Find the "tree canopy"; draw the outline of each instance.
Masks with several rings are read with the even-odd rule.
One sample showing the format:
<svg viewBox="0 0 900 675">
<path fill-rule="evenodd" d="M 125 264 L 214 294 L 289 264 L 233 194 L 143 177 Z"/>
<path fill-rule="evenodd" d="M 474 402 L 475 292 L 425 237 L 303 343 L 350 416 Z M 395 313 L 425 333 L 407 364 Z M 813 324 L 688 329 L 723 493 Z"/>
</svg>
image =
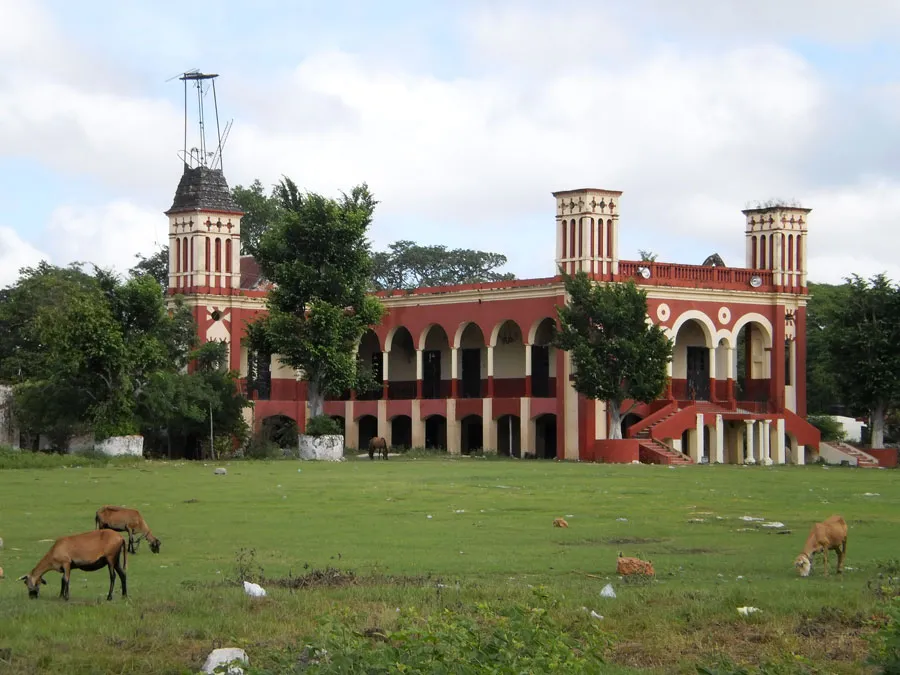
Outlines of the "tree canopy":
<svg viewBox="0 0 900 675">
<path fill-rule="evenodd" d="M 301 193 L 290 179 L 284 178 L 278 191 L 283 201 L 279 218 L 267 228 L 260 239 L 257 260 L 265 277 L 275 283 L 266 300 L 268 313 L 251 324 L 248 330 L 249 348 L 256 353 L 277 354 L 283 363 L 301 373 L 308 384 L 308 394 L 312 416 L 321 415 L 325 394 L 339 394 L 351 388 L 365 388 L 369 386 L 358 363 L 356 347 L 367 327 L 379 322 L 383 311 L 380 302 L 368 294 L 372 268 L 367 233 L 377 203 L 365 184 L 357 186 L 339 199 L 331 199 L 315 193 Z"/>
<path fill-rule="evenodd" d="M 806 371 L 807 407 L 810 414 L 834 414 L 843 408 L 845 402 L 842 388 L 838 382 L 835 365 L 832 360 L 828 342 L 832 319 L 836 313 L 848 300 L 849 285 L 838 285 L 809 283 L 809 298 L 807 308 L 807 323 L 806 332 L 807 348 Z"/>
<path fill-rule="evenodd" d="M 867 412 L 871 420 L 871 448 L 883 447 L 885 418 L 890 407 L 900 401 L 900 289 L 882 273 L 867 281 L 855 274 L 847 280 L 845 301 L 833 304 L 828 311 L 828 328 L 825 334 L 834 376 L 846 402 L 854 409 Z"/>
<path fill-rule="evenodd" d="M 408 240 L 402 240 L 389 245 L 389 250 L 373 253 L 373 279 L 374 290 L 407 289 L 423 287 L 466 284 L 510 280 L 516 277 L 510 273 L 501 273 L 496 270 L 506 264 L 507 258 L 500 254 L 468 249 L 452 249 L 439 245 L 423 246 Z"/>
<path fill-rule="evenodd" d="M 622 411 L 622 405 L 629 400 L 648 403 L 660 397 L 665 389 L 667 378 L 667 365 L 672 355 L 672 344 L 660 327 L 647 322 L 646 294 L 632 282 L 604 285 L 594 284 L 583 270 L 573 276 L 563 273 L 568 302 L 558 309 L 560 328 L 554 338 L 554 345 L 569 352 L 573 364 L 575 389 L 588 398 L 605 401 L 612 420 L 609 438 L 621 439 L 621 422 L 627 411 Z"/>
</svg>

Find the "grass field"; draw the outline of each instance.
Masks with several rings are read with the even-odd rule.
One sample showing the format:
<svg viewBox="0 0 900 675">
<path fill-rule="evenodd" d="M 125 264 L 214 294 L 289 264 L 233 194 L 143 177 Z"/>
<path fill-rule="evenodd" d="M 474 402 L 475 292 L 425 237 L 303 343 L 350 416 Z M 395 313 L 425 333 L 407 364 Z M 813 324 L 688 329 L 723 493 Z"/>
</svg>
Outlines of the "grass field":
<svg viewBox="0 0 900 675">
<path fill-rule="evenodd" d="M 270 667 L 321 634 L 320 617 L 341 615 L 353 629 L 392 628 L 401 607 L 432 615 L 445 607 L 473 613 L 479 602 L 495 607 L 534 603 L 534 587 L 545 586 L 561 623 L 601 641 L 607 672 L 696 672 L 698 663 L 777 664 L 776 672 L 860 673 L 868 650 L 866 639 L 884 610 L 867 586 L 881 562 L 896 556 L 900 501 L 896 472 L 814 467 L 657 467 L 500 460 L 434 458 L 334 463 L 238 461 L 227 463 L 228 476 L 213 476 L 214 464 L 147 462 L 61 468 L 0 469 L 0 563 L 7 575 L 0 583 L 0 671 L 18 673 L 195 673 L 212 647 L 244 646 L 254 666 Z M 129 597 L 123 601 L 117 584 L 113 602 L 106 602 L 107 572 L 72 572 L 71 601 L 58 600 L 59 575 L 51 571 L 38 601 L 29 600 L 24 584 L 14 580 L 31 569 L 58 536 L 92 529 L 95 509 L 108 502 L 139 508 L 162 543 L 161 554 L 152 556 L 145 542 L 128 561 Z M 846 574 L 824 576 L 819 557 L 812 577 L 800 580 L 791 566 L 813 521 L 840 512 L 850 525 Z M 650 584 L 625 584 L 614 575 L 618 551 L 652 560 L 658 577 Z M 332 567 L 342 571 L 337 583 L 295 588 L 296 578 Z M 240 575 L 260 577 L 269 597 L 251 600 L 236 581 Z M 783 522 L 790 535 L 740 520 L 745 515 Z M 608 580 L 618 593 L 614 600 L 599 596 Z M 745 618 L 735 610 L 744 605 L 763 611 Z M 550 527 L 556 516 L 566 516 L 569 529 Z M 584 607 L 605 617 L 592 620 Z"/>
</svg>

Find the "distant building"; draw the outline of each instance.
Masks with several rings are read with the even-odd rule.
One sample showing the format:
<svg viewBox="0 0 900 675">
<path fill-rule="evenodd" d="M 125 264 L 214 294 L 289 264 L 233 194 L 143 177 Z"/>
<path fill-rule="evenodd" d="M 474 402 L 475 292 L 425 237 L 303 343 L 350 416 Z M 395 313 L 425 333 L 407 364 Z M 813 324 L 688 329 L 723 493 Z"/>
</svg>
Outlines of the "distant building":
<svg viewBox="0 0 900 675">
<path fill-rule="evenodd" d="M 481 449 L 507 455 L 594 461 L 770 463 L 805 463 L 807 446 L 818 448 L 819 431 L 806 422 L 806 381 L 807 228 L 810 210 L 789 205 L 743 210 L 746 247 L 745 267 L 724 267 L 717 255 L 706 266 L 619 260 L 618 235 L 622 193 L 598 188 L 555 192 L 556 264 L 570 272 L 583 269 L 601 284 L 633 280 L 648 292 L 649 320 L 662 326 L 675 343 L 669 386 L 661 399 L 636 408 L 626 419 L 625 437 L 635 439 L 623 452 L 609 450 L 606 404 L 581 397 L 572 387 L 570 358 L 549 344 L 557 307 L 565 301 L 562 278 L 556 277 L 379 293 L 386 309 L 385 319 L 364 336 L 358 350 L 384 385 L 379 392 L 326 401 L 326 412 L 342 421 L 348 448 L 364 447 L 373 435 L 385 436 L 392 445 L 443 447 L 456 454 Z M 186 167 L 168 215 L 170 252 L 169 294 L 183 294 L 194 311 L 202 340 L 225 340 L 230 344 L 231 366 L 246 377 L 249 354 L 241 344 L 246 321 L 265 309 L 266 288 L 254 259 L 240 256 L 241 212 L 231 198 L 222 170 Z M 260 375 L 252 390 L 254 425 L 273 415 L 287 415 L 303 427 L 307 418 L 306 385 L 274 355 L 261 355 Z"/>
</svg>

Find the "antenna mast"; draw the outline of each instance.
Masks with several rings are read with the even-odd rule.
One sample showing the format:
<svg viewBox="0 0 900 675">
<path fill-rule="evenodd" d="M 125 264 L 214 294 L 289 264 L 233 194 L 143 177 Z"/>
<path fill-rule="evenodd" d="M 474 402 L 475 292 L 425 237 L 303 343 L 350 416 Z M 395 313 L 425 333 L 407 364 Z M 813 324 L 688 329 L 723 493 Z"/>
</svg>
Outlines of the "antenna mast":
<svg viewBox="0 0 900 675">
<path fill-rule="evenodd" d="M 220 129 L 215 81 L 219 74 L 206 74 L 194 69 L 184 73 L 178 78 L 184 82 L 184 147 L 181 154 L 184 163 L 192 168 L 199 166 L 222 170 L 223 166 L 222 151 L 225 139 L 230 129 L 231 121 L 226 126 L 226 133 L 224 139 Z M 192 82 L 197 90 L 198 121 L 199 131 L 199 147 L 192 147 L 188 150 L 188 128 L 189 124 L 188 103 L 188 82 Z M 214 111 L 216 124 L 216 149 L 208 153 L 205 135 L 205 116 L 204 101 L 206 94 L 212 90 Z"/>
</svg>

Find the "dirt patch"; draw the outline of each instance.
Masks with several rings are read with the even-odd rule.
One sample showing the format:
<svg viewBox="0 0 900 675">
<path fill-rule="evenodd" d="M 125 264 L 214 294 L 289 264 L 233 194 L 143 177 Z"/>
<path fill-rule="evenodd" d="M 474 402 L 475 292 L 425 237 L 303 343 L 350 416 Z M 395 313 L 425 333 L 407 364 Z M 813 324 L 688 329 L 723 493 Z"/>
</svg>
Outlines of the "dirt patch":
<svg viewBox="0 0 900 675">
<path fill-rule="evenodd" d="M 359 579 L 353 570 L 342 570 L 332 567 L 328 567 L 322 570 L 314 569 L 303 575 L 269 579 L 265 579 L 264 583 L 273 586 L 295 589 L 308 588 L 336 588 L 359 585 Z"/>
<path fill-rule="evenodd" d="M 716 551 L 706 548 L 666 548 L 667 552 L 678 555 L 697 555 L 717 553 L 721 553 L 721 551 Z"/>
<path fill-rule="evenodd" d="M 602 543 L 613 545 L 634 544 L 642 544 L 659 543 L 663 541 L 662 539 L 633 537 L 635 538 L 613 538 L 602 540 Z"/>
</svg>

